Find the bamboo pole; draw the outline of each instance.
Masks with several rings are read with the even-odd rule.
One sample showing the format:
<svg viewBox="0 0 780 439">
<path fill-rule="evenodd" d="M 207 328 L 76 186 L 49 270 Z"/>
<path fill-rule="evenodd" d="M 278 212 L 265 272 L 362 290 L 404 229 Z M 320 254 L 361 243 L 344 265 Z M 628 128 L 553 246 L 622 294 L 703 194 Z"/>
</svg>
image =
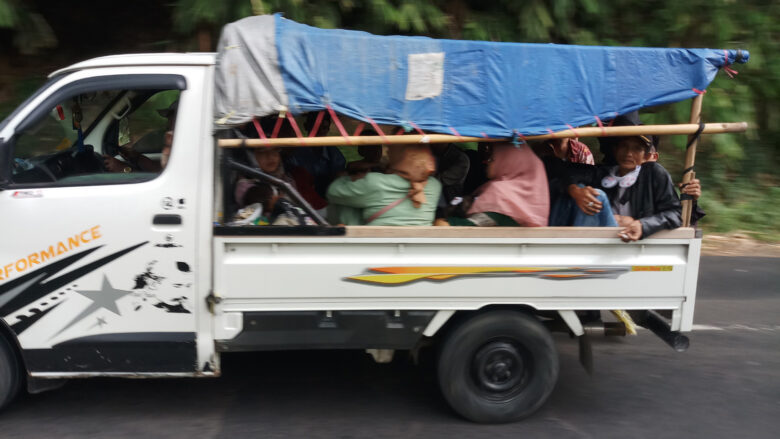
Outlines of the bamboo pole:
<svg viewBox="0 0 780 439">
<path fill-rule="evenodd" d="M 687 184 L 692 180 L 694 175 L 693 170 L 695 163 L 695 158 L 698 141 L 698 137 L 695 137 L 695 131 L 688 139 L 689 146 L 687 148 L 684 167 L 684 173 L 682 177 L 682 181 L 683 185 Z M 693 99 L 691 107 L 690 123 L 698 125 L 701 120 L 701 113 L 703 98 L 703 94 L 699 94 Z M 689 227 L 690 223 L 693 206 L 693 200 L 682 200 L 682 227 Z"/>
<path fill-rule="evenodd" d="M 413 135 L 355 136 L 342 137 L 338 136 L 294 138 L 254 139 L 218 139 L 218 146 L 223 148 L 256 147 L 345 146 L 373 145 L 384 144 L 447 143 L 480 142 L 500 142 L 509 140 L 504 138 L 491 138 L 459 136 L 440 134 L 429 134 L 423 135 L 415 134 Z M 699 127 L 697 120 L 689 124 L 628 126 L 608 127 L 587 127 L 563 130 L 555 133 L 531 136 L 526 136 L 524 140 L 535 141 L 555 138 L 596 137 L 649 135 L 682 135 L 695 133 Z M 744 132 L 748 126 L 746 122 L 705 124 L 702 134 L 711 134 L 737 132 Z M 695 154 L 695 144 L 688 151 L 689 156 L 693 153 L 690 160 L 692 165 Z M 700 97 L 694 98 L 694 102 L 699 101 L 699 109 L 702 105 Z M 688 166 L 688 157 L 686 157 L 686 169 Z"/>
</svg>

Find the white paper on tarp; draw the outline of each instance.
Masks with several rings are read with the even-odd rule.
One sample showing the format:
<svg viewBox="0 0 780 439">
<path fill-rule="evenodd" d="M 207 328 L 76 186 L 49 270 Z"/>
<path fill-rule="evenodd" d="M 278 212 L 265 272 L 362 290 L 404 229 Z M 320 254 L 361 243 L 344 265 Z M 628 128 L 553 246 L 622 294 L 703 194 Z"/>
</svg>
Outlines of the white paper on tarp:
<svg viewBox="0 0 780 439">
<path fill-rule="evenodd" d="M 287 109 L 288 99 L 279 67 L 278 56 L 275 41 L 275 21 L 273 16 L 251 17 L 226 25 L 219 40 L 215 79 L 215 122 L 218 127 L 234 126 L 251 121 L 254 116 L 274 115 Z"/>
<path fill-rule="evenodd" d="M 444 52 L 426 53 L 412 54 L 408 55 L 408 73 L 407 86 L 405 96 L 405 100 L 421 100 L 438 96 L 442 93 L 444 74 Z"/>
</svg>

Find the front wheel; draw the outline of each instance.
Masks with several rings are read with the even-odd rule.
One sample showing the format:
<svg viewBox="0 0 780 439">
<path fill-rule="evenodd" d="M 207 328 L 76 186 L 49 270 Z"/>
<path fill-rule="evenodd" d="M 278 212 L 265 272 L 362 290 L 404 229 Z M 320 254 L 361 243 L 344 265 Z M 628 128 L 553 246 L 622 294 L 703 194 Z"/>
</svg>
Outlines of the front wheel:
<svg viewBox="0 0 780 439">
<path fill-rule="evenodd" d="M 541 407 L 551 393 L 557 380 L 559 368 L 558 357 L 551 334 L 533 315 L 512 311 L 491 311 L 471 318 L 460 325 L 445 340 L 439 355 L 438 368 L 439 384 L 445 398 L 453 409 L 467 419 L 482 423 L 499 423 L 519 420 L 531 414 Z"/>
<path fill-rule="evenodd" d="M 0 410 L 10 403 L 18 393 L 22 379 L 20 368 L 13 350 L 7 339 L 0 333 Z"/>
</svg>

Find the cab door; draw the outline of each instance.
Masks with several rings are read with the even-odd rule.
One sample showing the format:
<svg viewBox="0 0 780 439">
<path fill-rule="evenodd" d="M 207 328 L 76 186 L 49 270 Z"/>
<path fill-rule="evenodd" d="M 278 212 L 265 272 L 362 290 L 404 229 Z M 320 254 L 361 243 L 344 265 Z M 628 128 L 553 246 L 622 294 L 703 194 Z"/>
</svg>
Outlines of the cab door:
<svg viewBox="0 0 780 439">
<path fill-rule="evenodd" d="M 35 376 L 140 373 L 191 374 L 199 369 L 196 348 L 196 238 L 198 132 L 179 129 L 186 122 L 202 126 L 199 95 L 189 90 L 203 84 L 202 69 L 182 67 L 172 74 L 159 68 L 119 67 L 73 73 L 47 88 L 2 129 L 2 174 L 5 178 L 0 196 L 0 318 L 17 337 L 28 369 Z M 175 122 L 164 117 L 173 103 L 178 107 Z M 166 130 L 170 155 L 166 156 Z"/>
</svg>

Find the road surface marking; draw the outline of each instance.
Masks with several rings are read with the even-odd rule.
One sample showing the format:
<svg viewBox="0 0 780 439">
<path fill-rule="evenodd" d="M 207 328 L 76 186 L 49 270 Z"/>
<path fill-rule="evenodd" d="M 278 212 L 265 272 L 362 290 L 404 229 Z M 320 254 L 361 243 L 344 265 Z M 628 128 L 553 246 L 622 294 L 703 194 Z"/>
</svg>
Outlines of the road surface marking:
<svg viewBox="0 0 780 439">
<path fill-rule="evenodd" d="M 780 325 L 760 325 L 752 326 L 741 324 L 733 324 L 725 326 L 720 326 L 699 324 L 695 324 L 691 326 L 693 331 L 729 331 L 734 330 L 758 332 L 771 332 L 780 331 Z"/>
</svg>

